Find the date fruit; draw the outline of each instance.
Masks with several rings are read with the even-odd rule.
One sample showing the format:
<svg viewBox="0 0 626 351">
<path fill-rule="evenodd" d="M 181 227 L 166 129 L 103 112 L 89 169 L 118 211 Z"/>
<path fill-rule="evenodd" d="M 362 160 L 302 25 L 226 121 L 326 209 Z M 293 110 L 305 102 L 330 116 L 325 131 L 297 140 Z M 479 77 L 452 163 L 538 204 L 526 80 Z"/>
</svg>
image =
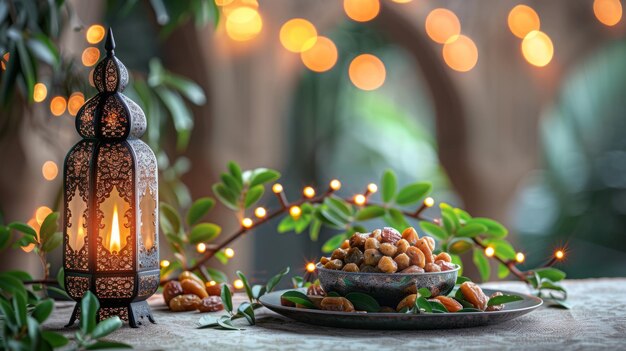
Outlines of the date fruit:
<svg viewBox="0 0 626 351">
<path fill-rule="evenodd" d="M 322 310 L 338 311 L 345 312 L 354 312 L 355 310 L 353 305 L 350 301 L 343 297 L 326 297 L 321 301 L 320 306 Z"/>
<path fill-rule="evenodd" d="M 462 309 L 463 307 L 459 302 L 452 298 L 445 296 L 437 296 L 433 298 L 437 300 L 450 312 L 456 312 Z"/>
<path fill-rule="evenodd" d="M 170 281 L 166 283 L 163 289 L 163 294 L 164 300 L 167 305 L 169 305 L 169 303 L 174 297 L 184 294 L 183 289 L 180 282 L 175 280 L 174 281 Z"/>
<path fill-rule="evenodd" d="M 201 312 L 215 312 L 223 310 L 224 308 L 221 298 L 217 296 L 210 296 L 202 299 L 197 309 Z"/>
<path fill-rule="evenodd" d="M 472 282 L 464 282 L 460 287 L 464 299 L 470 303 L 476 308 L 482 311 L 486 309 L 489 298 L 487 297 L 479 286 Z"/>
<path fill-rule="evenodd" d="M 188 311 L 192 311 L 197 309 L 201 302 L 201 298 L 196 295 L 192 294 L 185 294 L 174 297 L 169 303 L 170 310 L 175 312 Z"/>
<path fill-rule="evenodd" d="M 181 282 L 182 289 L 185 294 L 192 294 L 196 295 L 201 298 L 204 298 L 209 296 L 204 286 L 204 284 L 201 284 L 194 280 L 190 279 L 186 279 Z"/>
</svg>

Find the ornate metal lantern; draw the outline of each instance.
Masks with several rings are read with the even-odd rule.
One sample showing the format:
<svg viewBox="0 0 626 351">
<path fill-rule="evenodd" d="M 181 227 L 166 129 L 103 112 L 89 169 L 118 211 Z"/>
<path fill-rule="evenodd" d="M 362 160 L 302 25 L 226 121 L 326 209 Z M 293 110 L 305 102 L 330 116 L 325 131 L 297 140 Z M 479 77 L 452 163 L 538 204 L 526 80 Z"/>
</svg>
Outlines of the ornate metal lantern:
<svg viewBox="0 0 626 351">
<path fill-rule="evenodd" d="M 75 301 L 80 301 L 86 291 L 91 290 L 100 300 L 99 320 L 116 315 L 136 328 L 145 317 L 154 323 L 149 307 L 145 300 L 157 290 L 159 283 L 157 164 L 155 156 L 149 147 L 139 139 L 146 131 L 146 119 L 143 111 L 136 103 L 120 93 L 126 86 L 129 78 L 127 69 L 114 55 L 115 42 L 110 28 L 104 45 L 108 55 L 94 68 L 93 81 L 99 93 L 85 103 L 76 115 L 76 128 L 82 139 L 69 151 L 64 164 L 64 261 L 66 291 Z M 79 304 L 76 304 L 68 326 L 74 323 L 79 314 Z"/>
</svg>

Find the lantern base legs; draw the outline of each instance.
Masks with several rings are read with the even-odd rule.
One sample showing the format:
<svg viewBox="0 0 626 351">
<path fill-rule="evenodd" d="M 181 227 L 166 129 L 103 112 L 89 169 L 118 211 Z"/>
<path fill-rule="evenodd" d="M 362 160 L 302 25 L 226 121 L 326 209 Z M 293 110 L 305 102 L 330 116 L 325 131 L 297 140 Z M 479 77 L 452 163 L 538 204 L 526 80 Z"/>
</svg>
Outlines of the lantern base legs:
<svg viewBox="0 0 626 351">
<path fill-rule="evenodd" d="M 138 301 L 122 307 L 111 307 L 103 306 L 99 309 L 97 319 L 98 321 L 114 316 L 119 316 L 121 320 L 128 321 L 130 327 L 134 328 L 138 328 L 146 319 L 152 323 L 156 324 L 151 312 L 150 308 L 146 301 Z M 76 303 L 69 322 L 65 327 L 71 327 L 80 316 L 80 303 Z"/>
</svg>

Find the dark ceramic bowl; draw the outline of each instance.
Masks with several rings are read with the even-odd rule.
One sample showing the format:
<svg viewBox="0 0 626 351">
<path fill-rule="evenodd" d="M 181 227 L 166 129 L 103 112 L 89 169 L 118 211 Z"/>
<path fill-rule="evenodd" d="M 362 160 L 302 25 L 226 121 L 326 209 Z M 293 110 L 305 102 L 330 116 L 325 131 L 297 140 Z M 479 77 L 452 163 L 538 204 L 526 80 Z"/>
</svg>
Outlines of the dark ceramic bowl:
<svg viewBox="0 0 626 351">
<path fill-rule="evenodd" d="M 433 296 L 446 295 L 454 288 L 460 266 L 456 265 L 454 270 L 439 272 L 417 273 L 375 273 L 349 272 L 326 269 L 318 263 L 317 268 L 319 280 L 322 287 L 326 292 L 336 292 L 343 296 L 352 292 L 360 292 L 370 295 L 383 306 L 395 307 L 405 296 L 416 293 L 419 288 L 428 288 Z"/>
</svg>

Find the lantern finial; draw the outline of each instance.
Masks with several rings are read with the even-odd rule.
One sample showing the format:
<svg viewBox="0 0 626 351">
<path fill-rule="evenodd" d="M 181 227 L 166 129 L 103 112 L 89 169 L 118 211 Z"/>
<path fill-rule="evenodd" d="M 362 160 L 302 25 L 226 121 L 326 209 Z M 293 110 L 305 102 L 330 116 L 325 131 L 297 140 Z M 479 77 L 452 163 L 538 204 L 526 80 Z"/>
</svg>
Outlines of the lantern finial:
<svg viewBox="0 0 626 351">
<path fill-rule="evenodd" d="M 112 28 L 110 27 L 109 26 L 105 44 L 105 48 L 107 52 L 107 54 L 111 56 L 112 55 L 114 54 L 115 44 L 115 40 L 113 34 Z"/>
</svg>

